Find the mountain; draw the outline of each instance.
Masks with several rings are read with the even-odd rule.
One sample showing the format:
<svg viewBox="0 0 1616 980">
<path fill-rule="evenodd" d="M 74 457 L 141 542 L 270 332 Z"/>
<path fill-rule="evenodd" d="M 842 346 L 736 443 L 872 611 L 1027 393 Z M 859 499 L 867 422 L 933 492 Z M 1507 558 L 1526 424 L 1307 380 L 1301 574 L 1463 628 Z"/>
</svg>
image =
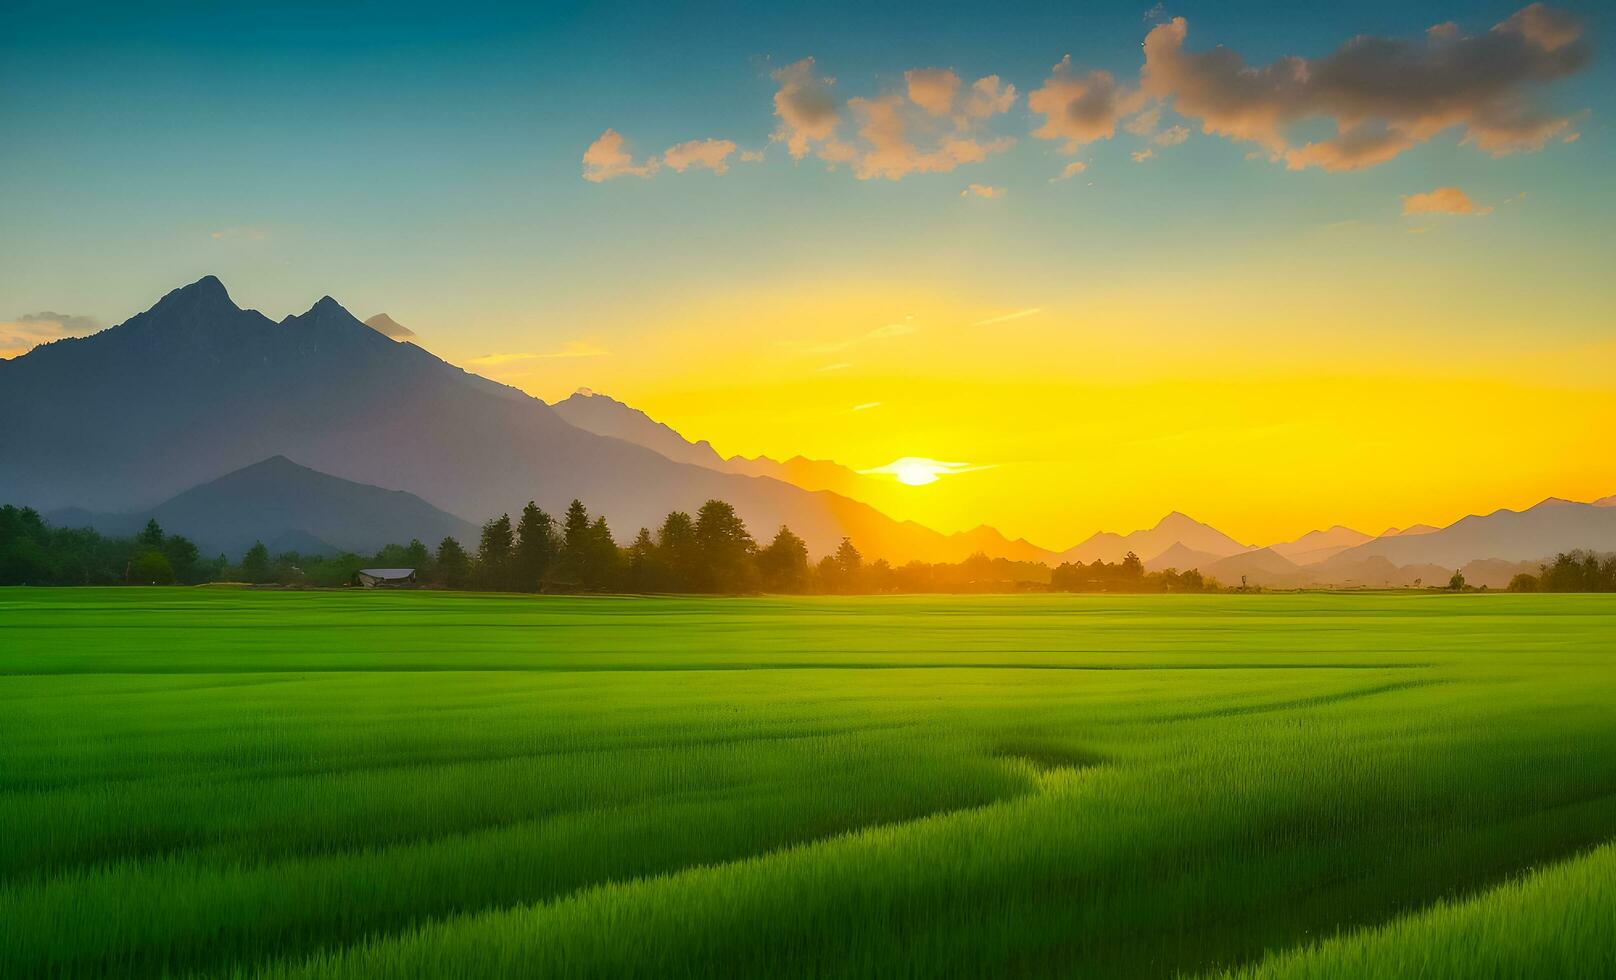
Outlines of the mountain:
<svg viewBox="0 0 1616 980">
<path fill-rule="evenodd" d="M 811 492 L 771 478 L 743 476 L 673 461 L 643 446 L 576 428 L 537 398 L 454 367 L 407 341 L 396 342 L 360 322 L 329 296 L 278 323 L 234 304 L 220 281 L 210 276 L 165 295 L 154 307 L 98 334 L 48 343 L 0 364 L 0 500 L 31 505 L 43 511 L 78 506 L 94 512 L 141 512 L 203 482 L 280 454 L 347 481 L 408 491 L 446 512 L 475 521 L 519 509 L 530 499 L 558 515 L 575 496 L 604 516 L 623 540 L 676 509 L 693 513 L 708 499 L 728 500 L 757 537 L 766 540 L 784 523 L 802 536 L 815 556 L 830 552 L 847 535 L 872 558 L 936 560 L 957 550 L 945 535 L 893 521 L 870 506 L 827 492 Z M 909 550 L 888 550 L 879 543 L 891 541 Z"/>
<path fill-rule="evenodd" d="M 648 448 L 671 460 L 723 471 L 725 461 L 705 440 L 695 443 L 689 442 L 674 429 L 651 418 L 643 412 L 605 395 L 582 388 L 567 398 L 551 405 L 552 410 L 571 425 L 595 434 L 622 440 Z"/>
<path fill-rule="evenodd" d="M 1431 533 L 1439 529 L 1428 524 L 1415 524 L 1403 529 L 1389 527 L 1378 536 L 1382 538 L 1402 536 L 1414 536 Z"/>
<path fill-rule="evenodd" d="M 1095 560 L 1120 561 L 1131 551 L 1145 561 L 1150 561 L 1178 543 L 1194 551 L 1210 554 L 1220 558 L 1251 550 L 1246 546 L 1209 526 L 1176 511 L 1169 514 L 1150 529 L 1135 531 L 1125 535 L 1108 532 L 1097 533 L 1059 556 L 1060 560 L 1090 563 Z"/>
<path fill-rule="evenodd" d="M 1616 507 L 1616 495 L 1611 495 L 1593 501 L 1591 505 L 1597 507 Z"/>
<path fill-rule="evenodd" d="M 374 553 L 387 543 L 406 543 L 414 537 L 433 547 L 445 537 L 454 537 L 470 548 L 476 546 L 478 527 L 426 503 L 412 494 L 348 481 L 296 464 L 283 456 L 275 456 L 192 488 L 145 512 L 89 516 L 80 512 L 49 515 L 53 523 L 63 526 L 87 525 L 109 534 L 131 534 L 153 518 L 168 532 L 182 534 L 197 543 L 203 554 L 223 553 L 236 559 L 255 541 L 262 541 L 274 551 Z"/>
<path fill-rule="evenodd" d="M 415 332 L 397 322 L 386 313 L 379 313 L 363 321 L 365 325 L 387 337 L 396 340 L 407 340 L 416 336 Z"/>
<path fill-rule="evenodd" d="M 1225 557 L 1200 570 L 1204 576 L 1215 579 L 1225 585 L 1237 585 L 1244 579 L 1248 585 L 1279 585 L 1293 581 L 1301 571 L 1299 567 L 1271 548 L 1261 548 Z"/>
<path fill-rule="evenodd" d="M 1178 541 L 1166 550 L 1143 563 L 1147 571 L 1160 571 L 1170 568 L 1180 571 L 1197 570 L 1209 567 L 1220 559 L 1218 555 L 1191 549 Z"/>
<path fill-rule="evenodd" d="M 1315 564 L 1325 560 L 1350 547 L 1372 540 L 1370 535 L 1341 525 L 1337 525 L 1327 530 L 1314 530 L 1292 541 L 1271 545 L 1272 550 L 1300 566 Z"/>
<path fill-rule="evenodd" d="M 1616 549 L 1616 509 L 1550 498 L 1524 511 L 1501 509 L 1484 516 L 1472 515 L 1442 529 L 1411 536 L 1407 533 L 1372 540 L 1342 552 L 1331 561 L 1384 557 L 1396 565 L 1427 563 L 1455 569 L 1477 559 L 1497 559 L 1508 562 L 1532 561 L 1579 548 L 1602 550 Z"/>
</svg>

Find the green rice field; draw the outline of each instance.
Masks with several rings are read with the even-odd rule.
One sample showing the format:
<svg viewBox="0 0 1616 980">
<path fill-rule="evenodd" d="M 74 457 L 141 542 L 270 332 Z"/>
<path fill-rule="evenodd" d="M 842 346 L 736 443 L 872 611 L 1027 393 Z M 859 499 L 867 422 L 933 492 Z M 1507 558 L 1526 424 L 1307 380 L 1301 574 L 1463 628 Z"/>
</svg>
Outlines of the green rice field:
<svg viewBox="0 0 1616 980">
<path fill-rule="evenodd" d="M 1611 977 L 1616 959 L 1616 597 L 1595 595 L 1389 594 L 652 599 L 177 589 L 0 589 L 0 976 L 479 977 L 622 976 Z"/>
</svg>

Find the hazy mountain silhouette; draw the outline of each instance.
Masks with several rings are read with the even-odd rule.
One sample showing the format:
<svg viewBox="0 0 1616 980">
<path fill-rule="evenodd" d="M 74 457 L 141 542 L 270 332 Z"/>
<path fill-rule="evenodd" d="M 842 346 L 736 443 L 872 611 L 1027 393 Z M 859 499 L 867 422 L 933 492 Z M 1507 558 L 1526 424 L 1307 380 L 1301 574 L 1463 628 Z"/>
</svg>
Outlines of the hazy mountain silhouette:
<svg viewBox="0 0 1616 980">
<path fill-rule="evenodd" d="M 1616 508 L 1567 501 L 1552 497 L 1524 511 L 1501 509 L 1485 516 L 1471 515 L 1443 529 L 1415 535 L 1404 534 L 1378 538 L 1344 551 L 1331 559 L 1331 564 L 1382 556 L 1396 565 L 1427 563 L 1455 569 L 1477 559 L 1496 559 L 1513 562 L 1536 560 L 1578 548 L 1616 550 Z"/>
<path fill-rule="evenodd" d="M 1238 585 L 1244 575 L 1249 584 L 1269 584 L 1298 574 L 1302 569 L 1271 548 L 1261 548 L 1226 557 L 1200 569 L 1203 575 L 1211 577 L 1226 585 Z"/>
<path fill-rule="evenodd" d="M 1198 570 L 1207 568 L 1219 560 L 1220 556 L 1207 552 L 1193 550 L 1180 542 L 1176 542 L 1165 551 L 1143 562 L 1147 571 L 1160 571 L 1171 568 L 1180 571 Z"/>
<path fill-rule="evenodd" d="M 1100 532 L 1062 553 L 1059 560 L 1091 562 L 1099 558 L 1109 562 L 1120 561 L 1130 550 L 1145 561 L 1152 560 L 1176 544 L 1195 551 L 1223 557 L 1251 550 L 1246 546 L 1211 527 L 1176 511 L 1169 514 L 1150 529 L 1140 530 L 1124 535 L 1111 532 Z"/>
<path fill-rule="evenodd" d="M 766 540 L 781 523 L 789 524 L 818 556 L 849 535 L 870 557 L 937 559 L 958 549 L 944 536 L 915 525 L 900 525 L 865 504 L 767 478 L 747 477 L 676 462 L 642 446 L 576 428 L 538 399 L 454 367 L 408 342 L 396 342 L 358 321 L 330 297 L 279 323 L 233 304 L 221 282 L 210 276 L 166 295 L 149 310 L 94 336 L 53 342 L 0 365 L 0 499 L 50 510 L 73 506 L 101 512 L 143 511 L 190 487 L 273 456 L 285 455 L 315 469 L 356 482 L 405 490 L 452 514 L 476 521 L 503 512 L 515 513 L 530 498 L 557 514 L 576 496 L 605 517 L 624 541 L 640 526 L 656 526 L 670 509 L 693 511 L 711 497 L 730 501 L 755 534 Z M 890 551 L 875 542 L 901 543 L 912 550 Z"/>
<path fill-rule="evenodd" d="M 1616 495 L 1610 495 L 1596 500 L 1592 502 L 1592 506 L 1601 507 L 1616 507 Z"/>
<path fill-rule="evenodd" d="M 1271 545 L 1273 551 L 1301 567 L 1321 562 L 1351 547 L 1372 540 L 1370 535 L 1341 525 L 1337 525 L 1327 530 L 1314 530 L 1294 540 Z"/>
<path fill-rule="evenodd" d="M 1434 532 L 1440 529 L 1426 524 L 1414 524 L 1402 529 L 1394 527 L 1389 527 L 1378 536 L 1382 538 L 1402 536 L 1415 536 Z"/>
<path fill-rule="evenodd" d="M 474 546 L 479 528 L 433 506 L 410 493 L 350 482 L 297 464 L 279 455 L 194 487 L 145 512 L 101 515 L 72 512 L 48 515 L 59 526 L 87 525 L 109 534 L 131 534 L 153 518 L 167 531 L 191 538 L 206 555 L 222 552 L 236 559 L 257 540 L 276 550 L 375 552 L 388 543 L 406 543 L 414 537 L 433 546 L 447 535 Z"/>
<path fill-rule="evenodd" d="M 572 395 L 551 405 L 552 409 L 570 424 L 595 434 L 623 440 L 648 448 L 671 460 L 718 470 L 724 470 L 724 460 L 706 441 L 690 442 L 672 428 L 651 418 L 643 412 L 605 395 L 582 388 Z"/>
</svg>

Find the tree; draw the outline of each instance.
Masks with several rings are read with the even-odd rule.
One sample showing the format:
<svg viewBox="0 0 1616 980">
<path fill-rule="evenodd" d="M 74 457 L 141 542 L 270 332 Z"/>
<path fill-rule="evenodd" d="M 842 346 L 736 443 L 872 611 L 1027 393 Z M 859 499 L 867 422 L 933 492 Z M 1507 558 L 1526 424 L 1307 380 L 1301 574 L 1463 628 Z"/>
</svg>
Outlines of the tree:
<svg viewBox="0 0 1616 980">
<path fill-rule="evenodd" d="M 658 591 L 659 575 L 657 547 L 648 528 L 642 527 L 626 551 L 623 564 L 624 586 L 628 591 L 640 593 Z"/>
<path fill-rule="evenodd" d="M 765 591 L 783 593 L 801 592 L 806 588 L 808 575 L 808 554 L 805 542 L 783 524 L 769 545 L 757 552 L 756 560 L 761 586 Z"/>
<path fill-rule="evenodd" d="M 1512 577 L 1508 585 L 1508 591 L 1518 593 L 1529 593 L 1538 591 L 1538 578 L 1528 573 L 1518 573 Z"/>
<path fill-rule="evenodd" d="M 471 581 L 471 565 L 469 557 L 458 541 L 451 537 L 445 537 L 439 544 L 435 557 L 436 573 L 441 582 L 451 588 L 465 588 Z"/>
<path fill-rule="evenodd" d="M 704 503 L 698 512 L 695 524 L 695 537 L 702 573 L 697 584 L 704 591 L 731 593 L 748 591 L 752 586 L 750 579 L 751 559 L 756 546 L 742 521 L 730 503 L 714 499 Z"/>
<path fill-rule="evenodd" d="M 261 541 L 255 541 L 254 545 L 246 552 L 243 558 L 240 569 L 243 579 L 251 583 L 261 583 L 270 581 L 272 572 L 270 558 L 267 549 Z"/>
<path fill-rule="evenodd" d="M 657 535 L 659 553 L 666 580 L 665 585 L 668 591 L 687 592 L 696 590 L 699 575 L 699 560 L 694 523 L 689 515 L 681 511 L 674 511 L 666 517 Z"/>
<path fill-rule="evenodd" d="M 148 520 L 142 531 L 136 536 L 136 543 L 147 550 L 157 551 L 161 549 L 164 541 L 164 533 L 155 518 Z"/>
<path fill-rule="evenodd" d="M 131 562 L 129 573 L 130 584 L 151 585 L 169 585 L 174 583 L 174 572 L 167 558 L 160 551 L 146 550 L 138 553 Z"/>
<path fill-rule="evenodd" d="M 524 591 L 537 591 L 556 558 L 554 520 L 531 500 L 523 509 L 517 526 L 513 578 L 517 588 Z"/>
<path fill-rule="evenodd" d="M 591 550 L 590 531 L 590 518 L 587 510 L 580 500 L 574 499 L 569 505 L 563 519 L 561 552 L 559 565 L 566 580 L 576 584 L 582 584 L 585 567 L 588 563 Z"/>
<path fill-rule="evenodd" d="M 1464 576 L 1461 571 L 1456 571 L 1450 579 L 1448 586 L 1449 591 L 1463 591 L 1466 585 L 1466 581 Z"/>
<path fill-rule="evenodd" d="M 844 537 L 835 553 L 822 559 L 818 566 L 822 589 L 827 592 L 839 594 L 848 594 L 858 591 L 863 567 L 862 556 L 848 537 Z"/>
<path fill-rule="evenodd" d="M 579 579 L 585 587 L 592 590 L 602 590 L 610 588 L 616 581 L 620 556 L 604 516 L 599 516 L 591 523 L 585 541 L 584 558 Z"/>
<path fill-rule="evenodd" d="M 483 588 L 494 589 L 509 589 L 513 554 L 513 534 L 511 522 L 507 513 L 500 516 L 490 520 L 483 525 L 477 559 L 477 577 Z"/>
<path fill-rule="evenodd" d="M 161 543 L 161 553 L 169 564 L 175 581 L 189 583 L 200 582 L 199 551 L 195 544 L 183 536 L 169 535 Z M 155 522 L 152 522 L 151 527 L 155 527 Z"/>
</svg>

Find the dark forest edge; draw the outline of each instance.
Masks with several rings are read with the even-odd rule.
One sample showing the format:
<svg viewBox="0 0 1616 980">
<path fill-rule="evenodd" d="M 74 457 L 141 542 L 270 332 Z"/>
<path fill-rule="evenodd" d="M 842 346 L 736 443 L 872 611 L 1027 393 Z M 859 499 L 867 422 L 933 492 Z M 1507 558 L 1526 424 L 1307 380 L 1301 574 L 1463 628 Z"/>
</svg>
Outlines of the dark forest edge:
<svg viewBox="0 0 1616 980">
<path fill-rule="evenodd" d="M 183 536 L 165 533 L 155 520 L 133 537 L 109 537 L 87 528 L 54 528 L 30 507 L 0 506 L 0 585 L 197 585 L 218 582 L 331 588 L 352 585 L 360 568 L 414 568 L 419 583 L 446 588 L 508 592 L 745 594 L 1013 593 L 1018 592 L 1184 593 L 1249 590 L 1243 585 L 1227 589 L 1193 569 L 1148 571 L 1132 552 L 1119 562 L 1063 563 L 1058 567 L 975 554 L 959 563 L 866 561 L 848 538 L 835 552 L 811 564 L 805 542 L 784 525 L 765 546 L 756 543 L 730 503 L 710 499 L 693 517 L 679 510 L 668 515 L 655 533 L 643 527 L 628 546 L 618 546 L 605 520 L 574 499 L 559 522 L 530 501 L 514 523 L 507 514 L 484 523 L 475 553 L 448 536 L 432 550 L 418 540 L 385 546 L 372 556 L 272 553 L 259 541 L 233 563 L 225 554 L 203 559 L 196 545 Z M 1579 550 L 1560 554 L 1536 575 L 1518 574 L 1508 585 L 1512 592 L 1616 592 L 1616 558 Z M 1447 590 L 1466 590 L 1463 575 L 1455 574 Z"/>
</svg>

